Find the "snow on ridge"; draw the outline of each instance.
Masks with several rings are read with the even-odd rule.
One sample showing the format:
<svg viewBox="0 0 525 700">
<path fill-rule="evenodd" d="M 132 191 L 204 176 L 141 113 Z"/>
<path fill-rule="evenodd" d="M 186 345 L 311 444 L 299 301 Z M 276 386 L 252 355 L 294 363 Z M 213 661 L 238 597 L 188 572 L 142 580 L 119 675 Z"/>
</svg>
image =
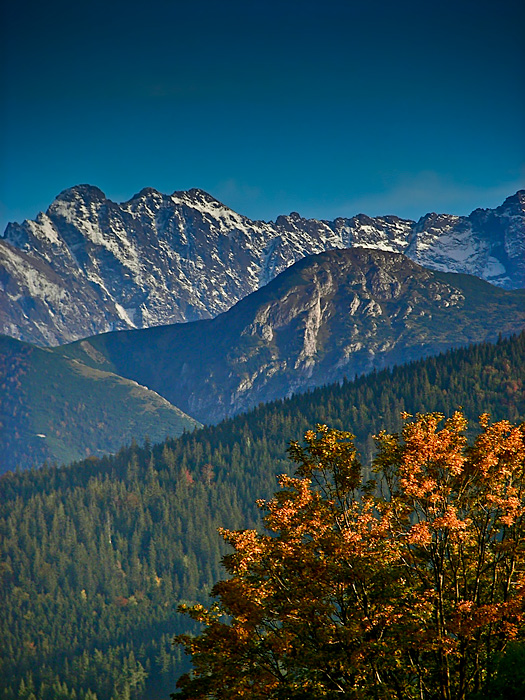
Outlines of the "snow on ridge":
<svg viewBox="0 0 525 700">
<path fill-rule="evenodd" d="M 32 298 L 44 300 L 55 304 L 67 298 L 68 292 L 58 284 L 52 281 L 41 272 L 34 267 L 29 260 L 24 258 L 17 254 L 16 250 L 5 247 L 6 268 L 10 271 L 13 276 L 18 275 L 22 275 L 24 282 L 24 286 L 29 294 Z M 22 298 L 28 294 L 21 294 Z"/>
<path fill-rule="evenodd" d="M 187 192 L 175 192 L 169 198 L 175 207 L 185 205 L 199 212 L 202 217 L 210 223 L 218 224 L 219 232 L 229 234 L 233 228 L 238 228 L 241 230 L 247 230 L 254 227 L 254 222 L 252 222 L 246 217 L 237 213 L 225 205 L 200 190 L 191 190 Z M 198 192 L 198 197 L 191 193 Z"/>
<path fill-rule="evenodd" d="M 99 249 L 105 249 L 115 257 L 123 266 L 127 268 L 139 279 L 141 274 L 140 255 L 138 250 L 119 218 L 110 217 L 110 230 L 102 228 L 99 220 L 100 208 L 77 197 L 73 203 L 67 200 L 55 200 L 49 211 L 53 218 L 47 217 L 50 221 L 55 221 L 55 226 L 59 225 L 61 219 L 78 230 L 86 240 Z"/>
<path fill-rule="evenodd" d="M 137 313 L 135 309 L 126 309 L 118 303 L 115 303 L 115 307 L 121 319 L 127 323 L 131 329 L 137 327 L 132 317 L 130 317 L 130 311 L 133 316 Z"/>
<path fill-rule="evenodd" d="M 41 213 L 38 216 L 36 221 L 27 221 L 27 225 L 34 237 L 39 238 L 43 237 L 46 241 L 57 246 L 64 244 L 51 220 L 47 214 Z"/>
</svg>

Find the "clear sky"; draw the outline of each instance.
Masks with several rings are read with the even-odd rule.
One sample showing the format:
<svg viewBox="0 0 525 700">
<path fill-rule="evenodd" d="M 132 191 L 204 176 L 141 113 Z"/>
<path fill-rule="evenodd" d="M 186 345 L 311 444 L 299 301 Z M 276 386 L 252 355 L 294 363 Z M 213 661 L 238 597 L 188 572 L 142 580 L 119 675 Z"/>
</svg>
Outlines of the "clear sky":
<svg viewBox="0 0 525 700">
<path fill-rule="evenodd" d="M 63 189 L 83 182 L 99 186 L 114 201 L 124 201 L 147 185 L 166 193 L 193 187 L 203 188 L 240 213 L 266 220 L 291 211 L 318 218 L 393 213 L 415 219 L 429 211 L 466 214 L 476 207 L 493 207 L 525 185 L 525 5 L 522 0 L 236 0 L 45 0 L 2 3 L 2 72 L 0 224 L 35 217 Z"/>
</svg>

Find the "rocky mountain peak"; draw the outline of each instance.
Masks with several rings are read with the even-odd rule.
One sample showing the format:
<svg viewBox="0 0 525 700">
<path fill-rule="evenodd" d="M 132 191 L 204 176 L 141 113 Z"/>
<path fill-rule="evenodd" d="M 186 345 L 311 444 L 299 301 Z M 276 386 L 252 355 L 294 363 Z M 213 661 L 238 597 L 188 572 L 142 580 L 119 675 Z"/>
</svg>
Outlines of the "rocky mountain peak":
<svg viewBox="0 0 525 700">
<path fill-rule="evenodd" d="M 227 206 L 202 189 L 197 188 L 193 188 L 185 191 L 176 191 L 171 195 L 171 199 L 175 202 L 181 201 L 197 207 L 202 206 L 213 205 L 213 207 L 223 209 L 229 209 Z"/>
<path fill-rule="evenodd" d="M 55 201 L 52 205 L 57 202 L 69 202 L 81 200 L 89 202 L 102 202 L 107 200 L 106 195 L 102 190 L 95 186 L 87 184 L 80 184 L 64 190 L 55 198 Z"/>
<path fill-rule="evenodd" d="M 525 216 L 525 190 L 519 190 L 517 193 L 507 198 L 501 206 L 496 209 L 496 212 L 512 216 Z"/>
<path fill-rule="evenodd" d="M 296 211 L 292 211 L 289 215 L 279 215 L 276 219 L 275 224 L 285 229 L 290 228 L 296 228 L 298 224 L 305 223 L 309 221 L 317 221 L 315 220 L 308 220 L 304 218 Z"/>
<path fill-rule="evenodd" d="M 417 231 L 424 231 L 430 228 L 448 226 L 452 225 L 461 219 L 462 217 L 455 215 L 453 215 L 431 212 L 424 215 L 415 223 L 414 230 Z"/>
<path fill-rule="evenodd" d="M 207 192 L 199 188 L 192 188 L 187 191 L 188 196 L 189 196 L 197 201 L 216 202 L 222 204 L 214 197 Z"/>
<path fill-rule="evenodd" d="M 128 202 L 132 202 L 141 199 L 147 199 L 152 198 L 156 199 L 160 197 L 161 198 L 165 197 L 154 188 L 150 187 L 146 187 L 141 189 L 141 190 L 128 200 Z"/>
</svg>

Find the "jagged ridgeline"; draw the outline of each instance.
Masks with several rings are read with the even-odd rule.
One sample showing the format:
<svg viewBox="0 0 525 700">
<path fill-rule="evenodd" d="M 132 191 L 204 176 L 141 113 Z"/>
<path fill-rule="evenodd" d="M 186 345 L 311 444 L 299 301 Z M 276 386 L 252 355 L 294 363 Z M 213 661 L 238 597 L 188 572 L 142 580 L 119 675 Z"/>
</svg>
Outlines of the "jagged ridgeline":
<svg viewBox="0 0 525 700">
<path fill-rule="evenodd" d="M 185 663 L 170 645 L 171 636 L 189 623 L 175 613 L 178 602 L 204 600 L 213 582 L 222 576 L 219 562 L 223 548 L 216 527 L 245 528 L 258 524 L 253 501 L 270 496 L 276 488 L 275 475 L 290 469 L 285 453 L 288 442 L 319 422 L 354 431 L 365 464 L 372 457 L 373 435 L 381 429 L 398 430 L 400 411 L 441 411 L 448 415 L 460 404 L 471 420 L 487 410 L 496 419 L 525 420 L 525 338 L 523 334 L 494 344 L 485 343 L 313 391 L 269 404 L 211 427 L 153 446 L 125 448 L 113 457 L 90 459 L 71 466 L 5 474 L 0 480 L 1 536 L 1 700 L 35 699 L 44 700 L 109 700 L 166 698 Z"/>
<path fill-rule="evenodd" d="M 165 195 L 147 187 L 127 202 L 118 204 L 110 200 L 97 187 L 82 185 L 63 191 L 47 209 L 33 220 L 10 224 L 0 238 L 0 276 L 5 294 L 0 307 L 0 332 L 37 345 L 56 345 L 111 330 L 141 328 L 214 317 L 265 284 L 292 264 L 308 255 L 336 248 L 366 247 L 407 254 L 409 258 L 430 269 L 473 274 L 509 290 L 525 286 L 525 249 L 524 245 L 525 191 L 518 192 L 495 209 L 477 209 L 467 217 L 429 213 L 417 222 L 390 216 L 373 218 L 363 215 L 329 221 L 303 218 L 296 213 L 278 217 L 275 222 L 253 221 L 229 209 L 207 193 L 197 189 Z"/>
</svg>

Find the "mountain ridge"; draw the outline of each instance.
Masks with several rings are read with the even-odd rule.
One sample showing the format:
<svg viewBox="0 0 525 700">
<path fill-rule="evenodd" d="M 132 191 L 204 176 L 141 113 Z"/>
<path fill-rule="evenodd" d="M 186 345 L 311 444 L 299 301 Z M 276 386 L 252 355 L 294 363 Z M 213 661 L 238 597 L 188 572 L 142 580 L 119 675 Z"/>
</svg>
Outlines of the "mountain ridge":
<svg viewBox="0 0 525 700">
<path fill-rule="evenodd" d="M 54 353 L 50 349 L 37 347 L 5 336 L 0 336 L 0 388 L 2 395 L 0 406 L 0 474 L 8 470 L 40 466 L 46 461 L 68 463 L 82 459 L 88 455 L 99 456 L 115 452 L 134 439 L 141 443 L 148 437 L 154 442 L 200 427 L 199 423 L 172 405 L 157 393 L 132 380 Z"/>
<path fill-rule="evenodd" d="M 302 218 L 297 212 L 277 217 L 275 222 L 254 221 L 232 210 L 202 190 L 177 191 L 168 196 L 147 187 L 120 205 L 108 199 L 100 189 L 91 185 L 81 185 L 62 191 L 45 212 L 32 221 L 8 225 L 0 241 L 0 333 L 41 345 L 56 345 L 110 330 L 140 328 L 213 317 L 265 284 L 297 260 L 325 250 L 361 246 L 400 252 L 431 269 L 474 274 L 504 288 L 525 287 L 525 191 L 517 192 L 495 209 L 477 209 L 467 217 L 427 214 L 417 222 L 392 215 L 372 218 L 363 214 L 331 221 Z"/>
</svg>

